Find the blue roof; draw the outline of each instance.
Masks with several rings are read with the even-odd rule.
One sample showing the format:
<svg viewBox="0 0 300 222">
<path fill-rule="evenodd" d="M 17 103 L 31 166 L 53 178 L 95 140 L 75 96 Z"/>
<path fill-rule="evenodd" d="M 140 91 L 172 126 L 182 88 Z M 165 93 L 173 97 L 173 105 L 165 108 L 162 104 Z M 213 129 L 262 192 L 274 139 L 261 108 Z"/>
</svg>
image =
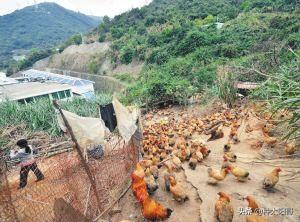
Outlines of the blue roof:
<svg viewBox="0 0 300 222">
<path fill-rule="evenodd" d="M 57 82 L 62 84 L 66 84 L 76 86 L 81 86 L 90 84 L 94 84 L 95 82 L 88 80 L 75 77 L 68 76 L 64 75 L 56 74 L 48 72 L 31 69 L 23 72 L 22 72 L 24 77 L 37 78 L 42 78 L 46 80 L 49 80 Z"/>
</svg>

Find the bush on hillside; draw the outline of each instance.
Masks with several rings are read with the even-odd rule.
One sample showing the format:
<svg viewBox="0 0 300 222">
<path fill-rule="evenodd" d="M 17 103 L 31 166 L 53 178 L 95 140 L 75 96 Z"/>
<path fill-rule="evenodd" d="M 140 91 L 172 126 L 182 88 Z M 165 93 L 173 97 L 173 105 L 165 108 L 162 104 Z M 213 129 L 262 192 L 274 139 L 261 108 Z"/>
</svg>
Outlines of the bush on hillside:
<svg viewBox="0 0 300 222">
<path fill-rule="evenodd" d="M 78 45 L 82 44 L 82 37 L 79 33 L 78 35 L 74 35 L 71 37 L 64 43 L 59 47 L 59 51 L 60 53 L 64 51 L 64 48 L 65 50 L 68 46 L 73 45 Z"/>
</svg>

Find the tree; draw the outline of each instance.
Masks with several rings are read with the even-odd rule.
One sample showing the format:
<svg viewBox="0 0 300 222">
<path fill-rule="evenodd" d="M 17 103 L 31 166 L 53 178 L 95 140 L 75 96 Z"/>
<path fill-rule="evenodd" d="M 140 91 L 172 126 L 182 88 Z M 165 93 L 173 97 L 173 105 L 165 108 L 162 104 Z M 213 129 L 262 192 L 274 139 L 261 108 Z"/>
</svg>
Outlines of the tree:
<svg viewBox="0 0 300 222">
<path fill-rule="evenodd" d="M 135 49 L 131 46 L 133 45 L 128 45 L 130 46 L 126 46 L 121 49 L 120 54 L 120 60 L 123 64 L 127 64 L 131 63 L 133 58 L 135 54 Z"/>
</svg>

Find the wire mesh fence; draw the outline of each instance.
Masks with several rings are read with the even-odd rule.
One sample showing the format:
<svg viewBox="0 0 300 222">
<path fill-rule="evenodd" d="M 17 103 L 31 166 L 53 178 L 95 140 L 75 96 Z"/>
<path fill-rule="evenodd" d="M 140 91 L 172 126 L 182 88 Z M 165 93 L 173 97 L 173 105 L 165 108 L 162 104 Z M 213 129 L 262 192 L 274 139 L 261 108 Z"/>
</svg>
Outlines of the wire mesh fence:
<svg viewBox="0 0 300 222">
<path fill-rule="evenodd" d="M 36 160 L 37 165 L 44 175 L 45 179 L 37 182 L 34 174 L 29 172 L 27 187 L 19 190 L 19 179 L 20 175 L 18 167 L 10 169 L 6 166 L 4 155 L 0 156 L 0 175 L 1 179 L 0 190 L 0 221 L 6 222 L 11 221 L 33 222 L 36 221 L 91 221 L 98 217 L 118 196 L 124 189 L 129 182 L 130 174 L 138 160 L 140 138 L 140 134 L 138 131 L 127 144 L 121 138 L 115 138 L 108 143 L 109 150 L 99 159 L 89 158 L 87 162 L 82 162 L 79 157 L 76 151 L 72 150 L 49 157 L 38 157 Z M 97 194 L 100 200 L 99 205 L 90 180 L 83 164 L 87 164 L 96 185 Z"/>
</svg>

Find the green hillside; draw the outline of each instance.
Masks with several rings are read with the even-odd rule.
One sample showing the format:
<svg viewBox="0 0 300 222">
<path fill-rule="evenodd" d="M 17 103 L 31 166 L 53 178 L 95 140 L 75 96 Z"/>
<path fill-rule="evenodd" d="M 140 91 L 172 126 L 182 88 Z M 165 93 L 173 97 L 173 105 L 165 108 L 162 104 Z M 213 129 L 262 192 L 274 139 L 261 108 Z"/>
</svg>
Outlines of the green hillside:
<svg viewBox="0 0 300 222">
<path fill-rule="evenodd" d="M 30 6 L 7 15 L 0 16 L 0 60 L 1 58 L 0 66 L 8 60 L 17 51 L 21 51 L 21 55 L 24 50 L 28 50 L 33 48 L 40 49 L 47 49 L 65 41 L 70 36 L 78 33 L 85 32 L 95 27 L 99 24 L 99 18 L 89 16 L 68 10 L 54 3 L 42 3 L 35 6 Z"/>
<path fill-rule="evenodd" d="M 164 100 L 174 100 L 181 101 L 196 92 L 200 92 L 214 84 L 217 78 L 222 72 L 233 73 L 238 80 L 251 81 L 259 81 L 265 78 L 257 72 L 273 72 L 277 70 L 283 65 L 290 62 L 295 58 L 290 48 L 297 52 L 300 46 L 300 35 L 299 31 L 300 25 L 299 3 L 295 0 L 213 0 L 154 0 L 151 4 L 140 9 L 135 9 L 117 16 L 112 21 L 105 17 L 103 23 L 98 27 L 99 41 L 113 41 L 111 56 L 112 62 L 116 64 L 123 63 L 128 64 L 134 59 L 141 60 L 146 62 L 144 69 L 134 85 L 129 86 L 127 100 L 152 103 Z"/>
</svg>

